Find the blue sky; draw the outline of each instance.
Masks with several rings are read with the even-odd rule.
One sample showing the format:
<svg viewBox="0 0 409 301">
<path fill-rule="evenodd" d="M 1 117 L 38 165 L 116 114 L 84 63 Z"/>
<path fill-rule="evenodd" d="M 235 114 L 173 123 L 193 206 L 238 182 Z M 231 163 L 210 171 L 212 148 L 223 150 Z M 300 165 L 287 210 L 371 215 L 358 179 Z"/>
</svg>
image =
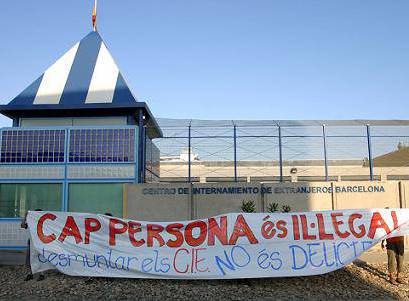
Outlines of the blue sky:
<svg viewBox="0 0 409 301">
<path fill-rule="evenodd" d="M 344 0 L 334 1 L 213 0 L 200 1 L 184 0 L 121 1 L 99 0 L 98 28 L 131 88 L 141 101 L 146 101 L 156 117 L 218 119 L 409 119 L 409 1 Z M 77 0 L 63 1 L 48 0 L 34 1 L 16 1 L 0 2 L 0 60 L 1 76 L 0 103 L 5 104 L 20 92 L 61 55 L 91 30 L 91 15 L 92 1 Z M 6 118 L 1 118 L 0 125 L 10 125 Z"/>
</svg>

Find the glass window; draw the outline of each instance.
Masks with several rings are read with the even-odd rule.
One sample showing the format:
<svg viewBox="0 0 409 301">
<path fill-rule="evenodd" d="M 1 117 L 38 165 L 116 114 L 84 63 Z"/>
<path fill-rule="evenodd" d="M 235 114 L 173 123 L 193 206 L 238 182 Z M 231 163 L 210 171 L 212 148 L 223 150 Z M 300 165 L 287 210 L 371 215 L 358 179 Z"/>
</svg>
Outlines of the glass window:
<svg viewBox="0 0 409 301">
<path fill-rule="evenodd" d="M 10 130 L 8 131 L 2 131 L 2 140 L 1 157 L 0 161 L 6 163 L 18 163 L 45 162 L 50 163 L 63 161 L 64 153 L 65 130 Z"/>
<path fill-rule="evenodd" d="M 70 131 L 70 139 L 69 162 L 134 162 L 134 129 L 79 129 Z"/>
<path fill-rule="evenodd" d="M 69 184 L 69 211 L 74 212 L 97 213 L 111 213 L 113 216 L 122 217 L 123 199 L 123 184 L 117 183 L 94 183 L 90 184 L 88 183 L 84 184 Z"/>
<path fill-rule="evenodd" d="M 57 211 L 61 210 L 62 196 L 62 184 L 0 184 L 0 217 L 23 217 L 28 210 L 32 210 L 39 209 Z"/>
</svg>

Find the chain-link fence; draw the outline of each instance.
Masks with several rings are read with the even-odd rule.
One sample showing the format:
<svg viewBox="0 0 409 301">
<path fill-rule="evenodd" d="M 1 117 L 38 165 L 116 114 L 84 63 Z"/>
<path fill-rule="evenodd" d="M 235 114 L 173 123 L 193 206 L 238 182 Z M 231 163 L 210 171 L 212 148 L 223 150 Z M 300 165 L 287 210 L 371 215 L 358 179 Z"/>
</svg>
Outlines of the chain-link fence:
<svg viewBox="0 0 409 301">
<path fill-rule="evenodd" d="M 157 119 L 165 137 L 154 140 L 160 151 L 160 180 L 166 182 L 277 181 L 323 181 L 346 180 L 394 180 L 409 179 L 409 121 L 378 121 L 370 120 L 338 121 L 227 121 Z"/>
</svg>

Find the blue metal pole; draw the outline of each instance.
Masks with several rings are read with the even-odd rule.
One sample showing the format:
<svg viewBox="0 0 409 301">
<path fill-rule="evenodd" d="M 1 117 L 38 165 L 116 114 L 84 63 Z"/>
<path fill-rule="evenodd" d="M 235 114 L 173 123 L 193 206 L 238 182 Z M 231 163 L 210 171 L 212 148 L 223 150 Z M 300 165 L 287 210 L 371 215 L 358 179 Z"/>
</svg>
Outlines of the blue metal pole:
<svg viewBox="0 0 409 301">
<path fill-rule="evenodd" d="M 0 129 L 0 161 L 1 163 L 2 151 L 2 131 L 4 130 Z"/>
<path fill-rule="evenodd" d="M 63 193 L 63 200 L 62 211 L 68 211 L 69 193 L 68 174 L 69 154 L 70 133 L 70 129 L 66 129 L 65 132 L 64 156 L 64 172 Z"/>
<path fill-rule="evenodd" d="M 146 127 L 143 127 L 143 149 L 142 156 L 143 160 L 142 169 L 142 175 L 143 183 L 147 182 L 146 181 Z"/>
<path fill-rule="evenodd" d="M 143 119 L 143 113 L 141 109 L 138 113 L 138 183 L 142 183 L 144 182 L 143 175 L 143 167 L 144 163 L 143 159 L 144 145 L 144 138 Z"/>
<path fill-rule="evenodd" d="M 234 181 L 236 182 L 238 181 L 237 172 L 237 129 L 235 124 L 233 128 L 234 132 Z"/>
<path fill-rule="evenodd" d="M 283 167 L 282 150 L 282 139 L 281 130 L 281 126 L 278 126 L 279 144 L 279 164 L 280 178 L 280 182 L 283 182 Z"/>
<path fill-rule="evenodd" d="M 188 182 L 191 183 L 191 125 L 189 125 L 188 128 Z"/>
<path fill-rule="evenodd" d="M 328 181 L 329 181 L 328 169 L 327 152 L 326 134 L 326 128 L 324 123 L 322 126 L 323 145 L 324 157 L 325 175 L 325 180 Z"/>
<path fill-rule="evenodd" d="M 374 180 L 373 169 L 372 149 L 371 142 L 370 126 L 368 123 L 366 126 L 367 133 L 367 137 L 368 153 L 369 164 L 370 174 L 370 180 L 372 181 Z"/>
<path fill-rule="evenodd" d="M 134 182 L 137 183 L 139 182 L 139 156 L 138 158 L 139 150 L 139 134 L 138 130 L 135 126 L 134 133 L 134 140 L 130 142 L 132 142 L 134 146 L 134 159 L 135 167 L 134 178 Z"/>
</svg>

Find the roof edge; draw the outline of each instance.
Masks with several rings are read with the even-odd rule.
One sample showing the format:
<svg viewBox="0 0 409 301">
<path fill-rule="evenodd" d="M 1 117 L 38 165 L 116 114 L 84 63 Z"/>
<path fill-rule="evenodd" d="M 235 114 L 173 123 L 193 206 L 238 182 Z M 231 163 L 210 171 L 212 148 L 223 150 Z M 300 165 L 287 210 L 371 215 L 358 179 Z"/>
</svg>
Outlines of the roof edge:
<svg viewBox="0 0 409 301">
<path fill-rule="evenodd" d="M 142 110 L 146 118 L 145 126 L 147 127 L 150 134 L 150 138 L 159 138 L 163 136 L 163 133 L 154 116 L 145 102 L 136 102 L 131 105 L 127 104 L 125 105 L 108 103 L 96 104 L 84 104 L 80 106 L 43 105 L 36 105 L 37 110 L 33 110 L 26 106 L 11 105 L 0 105 L 0 114 L 1 114 L 11 119 L 20 118 L 48 117 L 52 118 L 59 117 L 68 117 L 93 116 L 97 115 L 106 116 L 123 116 L 135 114 Z"/>
</svg>

